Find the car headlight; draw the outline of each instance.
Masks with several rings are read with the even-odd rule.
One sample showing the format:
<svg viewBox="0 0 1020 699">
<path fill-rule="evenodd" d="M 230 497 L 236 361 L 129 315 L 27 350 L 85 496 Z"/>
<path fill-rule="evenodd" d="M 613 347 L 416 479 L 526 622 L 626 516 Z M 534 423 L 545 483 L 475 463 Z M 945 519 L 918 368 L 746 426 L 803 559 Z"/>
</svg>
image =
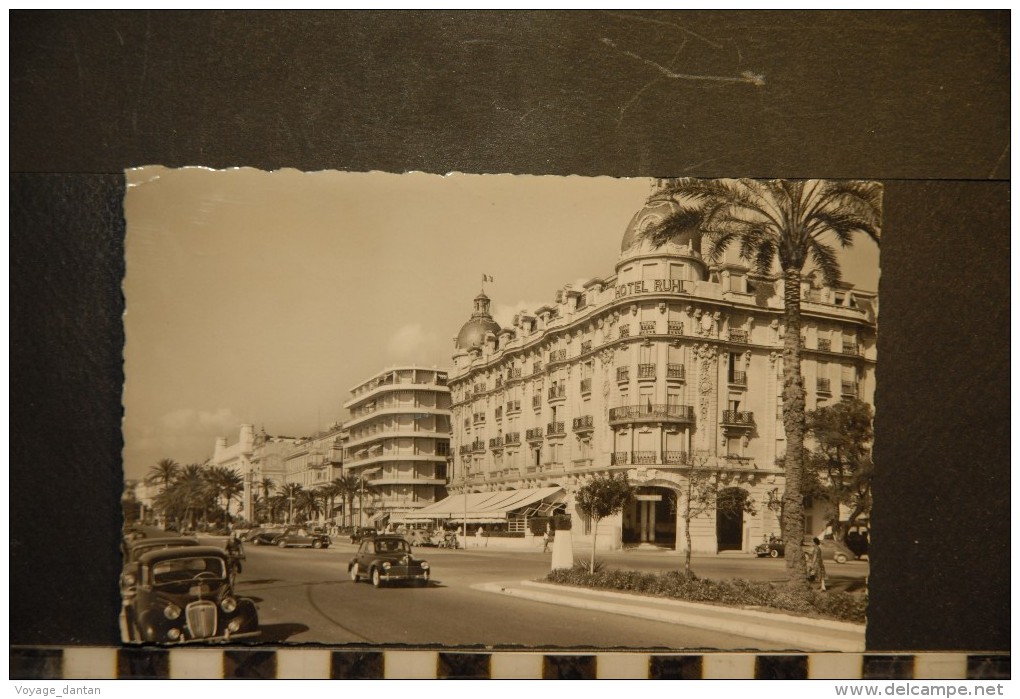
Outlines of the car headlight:
<svg viewBox="0 0 1020 699">
<path fill-rule="evenodd" d="M 181 636 L 181 631 L 177 628 L 171 628 L 167 633 L 168 638 L 173 641 L 179 640 Z"/>
<path fill-rule="evenodd" d="M 428 562 L 426 561 L 420 561 L 420 566 L 422 570 L 429 570 L 430 566 Z"/>
<path fill-rule="evenodd" d="M 389 562 L 383 562 L 381 566 L 384 570 L 389 570 L 391 567 L 391 563 Z"/>
<path fill-rule="evenodd" d="M 228 596 L 224 597 L 220 604 L 221 609 L 226 613 L 232 613 L 236 610 L 237 606 L 237 601 L 232 597 Z"/>
<path fill-rule="evenodd" d="M 164 608 L 163 612 L 165 617 L 170 620 L 175 620 L 179 618 L 181 614 L 181 609 L 177 605 L 170 603 Z"/>
<path fill-rule="evenodd" d="M 229 622 L 227 627 L 229 632 L 234 633 L 240 629 L 243 621 L 239 618 L 235 618 Z"/>
</svg>

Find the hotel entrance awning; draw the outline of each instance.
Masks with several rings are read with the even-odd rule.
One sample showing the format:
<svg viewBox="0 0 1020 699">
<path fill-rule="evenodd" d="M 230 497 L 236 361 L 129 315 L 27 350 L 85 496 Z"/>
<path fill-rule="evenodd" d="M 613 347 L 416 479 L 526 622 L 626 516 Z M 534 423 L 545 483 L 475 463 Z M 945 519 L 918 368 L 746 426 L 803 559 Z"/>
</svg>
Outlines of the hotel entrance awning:
<svg viewBox="0 0 1020 699">
<path fill-rule="evenodd" d="M 532 509 L 541 504 L 552 505 L 562 502 L 565 492 L 560 486 L 546 488 L 513 490 L 451 495 L 443 500 L 406 515 L 403 519 L 408 522 L 420 522 L 440 520 L 462 521 L 466 518 L 468 522 L 491 523 L 506 521 L 508 514 L 514 511 L 530 507 Z"/>
</svg>

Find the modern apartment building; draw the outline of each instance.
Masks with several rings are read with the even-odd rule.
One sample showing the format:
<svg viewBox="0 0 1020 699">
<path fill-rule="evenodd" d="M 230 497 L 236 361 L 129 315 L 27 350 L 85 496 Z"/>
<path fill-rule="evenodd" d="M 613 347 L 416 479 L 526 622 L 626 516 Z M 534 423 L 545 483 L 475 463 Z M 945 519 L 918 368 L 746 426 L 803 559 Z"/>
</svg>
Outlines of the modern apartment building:
<svg viewBox="0 0 1020 699">
<path fill-rule="evenodd" d="M 450 391 L 447 384 L 448 372 L 441 369 L 401 366 L 384 370 L 351 389 L 351 399 L 343 406 L 350 411 L 350 419 L 343 424 L 349 438 L 345 447 L 344 472 L 353 474 L 364 482 L 364 494 L 354 501 L 354 522 L 382 524 L 388 520 L 399 520 L 403 516 L 445 497 L 450 433 Z"/>
<path fill-rule="evenodd" d="M 786 451 L 782 419 L 783 281 L 752 274 L 734 258 L 714 266 L 702 257 L 701 234 L 694 229 L 677 235 L 666 245 L 653 249 L 643 234 L 673 206 L 669 200 L 652 198 L 626 228 L 614 271 L 606 276 L 564 286 L 549 304 L 518 315 L 503 329 L 490 314 L 490 299 L 482 292 L 474 300 L 474 311 L 457 336 L 451 376 L 454 461 L 449 475 L 451 492 L 468 493 L 561 487 L 578 536 L 590 536 L 590 527 L 573 508 L 572 496 L 588 474 L 624 471 L 637 490 L 633 503 L 621 514 L 601 522 L 598 541 L 613 549 L 627 544 L 682 548 L 684 523 L 676 504 L 692 465 L 715 470 L 721 490 L 754 503 L 754 514 L 719 510 L 690 524 L 694 551 L 751 550 L 763 537 L 780 531 L 777 514 L 766 503 L 783 490 L 784 476 L 779 461 Z M 809 410 L 851 396 L 874 402 L 877 295 L 845 285 L 831 289 L 808 277 L 801 288 L 804 348 L 802 368 Z M 808 511 L 808 531 L 816 531 L 821 520 L 820 507 Z"/>
</svg>

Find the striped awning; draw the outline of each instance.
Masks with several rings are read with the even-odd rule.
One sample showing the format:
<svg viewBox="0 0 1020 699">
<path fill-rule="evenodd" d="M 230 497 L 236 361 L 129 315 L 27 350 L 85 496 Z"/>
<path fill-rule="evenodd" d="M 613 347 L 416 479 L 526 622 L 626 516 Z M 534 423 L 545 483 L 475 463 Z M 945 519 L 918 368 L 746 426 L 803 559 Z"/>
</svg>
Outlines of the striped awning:
<svg viewBox="0 0 1020 699">
<path fill-rule="evenodd" d="M 451 495 L 443 500 L 408 514 L 404 518 L 405 522 L 446 520 L 495 523 L 505 521 L 510 513 L 526 509 L 539 503 L 555 504 L 563 501 L 566 492 L 560 487 L 500 491 Z"/>
</svg>

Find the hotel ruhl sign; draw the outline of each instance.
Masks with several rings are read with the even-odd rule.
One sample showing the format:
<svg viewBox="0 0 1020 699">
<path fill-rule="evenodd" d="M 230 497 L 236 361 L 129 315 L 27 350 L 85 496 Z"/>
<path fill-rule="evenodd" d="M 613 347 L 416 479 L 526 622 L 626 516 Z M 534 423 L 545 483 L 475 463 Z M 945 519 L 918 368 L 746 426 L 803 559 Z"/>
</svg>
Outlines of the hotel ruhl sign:
<svg viewBox="0 0 1020 699">
<path fill-rule="evenodd" d="M 619 298 L 635 294 L 650 293 L 685 293 L 684 286 L 684 280 L 676 279 L 656 279 L 654 280 L 644 280 L 620 284 L 614 287 L 615 291 L 615 297 Z"/>
</svg>

